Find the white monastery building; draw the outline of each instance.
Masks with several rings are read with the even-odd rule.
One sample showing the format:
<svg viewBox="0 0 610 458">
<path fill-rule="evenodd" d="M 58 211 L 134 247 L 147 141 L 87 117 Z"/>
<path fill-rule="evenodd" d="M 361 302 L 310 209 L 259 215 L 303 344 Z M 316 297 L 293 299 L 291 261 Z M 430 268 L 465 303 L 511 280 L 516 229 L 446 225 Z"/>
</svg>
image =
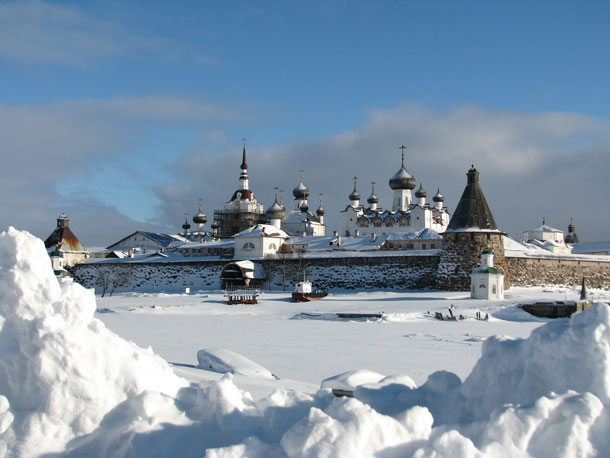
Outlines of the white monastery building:
<svg viewBox="0 0 610 458">
<path fill-rule="evenodd" d="M 415 194 L 415 200 L 413 200 L 412 192 L 416 185 L 415 177 L 407 171 L 404 165 L 404 146 L 402 146 L 402 159 L 401 168 L 389 180 L 389 185 L 394 193 L 393 201 L 391 210 L 384 210 L 378 206 L 379 200 L 375 194 L 374 181 L 372 185 L 372 191 L 367 200 L 368 208 L 361 204 L 361 197 L 357 189 L 357 177 L 354 177 L 354 188 L 349 197 L 350 203 L 343 212 L 344 216 L 344 231 L 346 236 L 360 234 L 364 235 L 376 234 L 418 232 L 424 229 L 430 229 L 438 233 L 444 232 L 449 224 L 450 216 L 448 210 L 444 205 L 444 198 L 439 189 L 432 199 L 432 204 L 426 202 L 427 194 L 421 183 Z"/>
</svg>

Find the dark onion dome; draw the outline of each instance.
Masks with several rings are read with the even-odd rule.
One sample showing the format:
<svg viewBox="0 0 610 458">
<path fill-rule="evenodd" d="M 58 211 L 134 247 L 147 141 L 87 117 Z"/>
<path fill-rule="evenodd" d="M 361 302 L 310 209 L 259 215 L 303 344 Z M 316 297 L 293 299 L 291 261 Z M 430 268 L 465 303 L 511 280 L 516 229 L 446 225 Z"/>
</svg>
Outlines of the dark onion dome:
<svg viewBox="0 0 610 458">
<path fill-rule="evenodd" d="M 325 211 L 321 204 L 317 210 L 316 209 L 316 214 L 319 216 L 323 216 L 325 213 Z"/>
<path fill-rule="evenodd" d="M 183 230 L 188 231 L 191 227 L 189 223 L 188 224 L 188 219 L 185 215 L 185 221 L 183 225 L 182 224 L 182 229 L 185 229 Z"/>
<path fill-rule="evenodd" d="M 308 188 L 304 184 L 301 177 L 301 179 L 298 185 L 293 190 L 293 196 L 297 199 L 305 199 L 309 196 L 310 192 Z"/>
<path fill-rule="evenodd" d="M 389 185 L 391 189 L 396 190 L 403 190 L 401 189 L 409 190 L 413 190 L 416 185 L 416 181 L 414 177 L 407 171 L 403 164 L 398 172 L 391 177 L 389 181 Z"/>
<path fill-rule="evenodd" d="M 367 198 L 367 203 L 372 204 L 380 203 L 379 202 L 379 200 L 377 196 L 373 193 Z"/>
<path fill-rule="evenodd" d="M 201 200 L 200 200 L 198 212 L 194 215 L 193 220 L 194 223 L 198 225 L 204 225 L 207 221 L 207 216 L 203 213 L 201 204 Z"/>
<path fill-rule="evenodd" d="M 303 203 L 300 207 L 300 211 L 305 213 L 308 212 L 309 208 L 307 204 L 304 201 Z"/>
<path fill-rule="evenodd" d="M 415 193 L 415 197 L 418 198 L 423 198 L 427 197 L 427 193 L 423 187 L 423 186 L 420 182 L 420 186 L 419 188 Z"/>
<path fill-rule="evenodd" d="M 433 200 L 435 202 L 444 202 L 445 198 L 444 197 L 440 192 L 440 188 L 437 188 L 437 193 L 434 195 Z"/>
<path fill-rule="evenodd" d="M 266 211 L 266 215 L 270 220 L 279 219 L 281 220 L 285 218 L 286 213 L 285 208 L 281 205 L 275 200 L 272 206 Z"/>
</svg>

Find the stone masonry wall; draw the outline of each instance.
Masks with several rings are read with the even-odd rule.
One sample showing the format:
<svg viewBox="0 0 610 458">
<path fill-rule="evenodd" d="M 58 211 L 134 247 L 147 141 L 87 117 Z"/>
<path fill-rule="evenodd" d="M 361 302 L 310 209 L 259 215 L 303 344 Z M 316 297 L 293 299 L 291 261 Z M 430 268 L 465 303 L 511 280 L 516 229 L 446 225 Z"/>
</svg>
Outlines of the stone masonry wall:
<svg viewBox="0 0 610 458">
<path fill-rule="evenodd" d="M 436 285 L 437 289 L 455 291 L 470 291 L 470 274 L 481 265 L 481 254 L 488 246 L 494 251 L 494 265 L 505 274 L 504 288 L 509 289 L 511 282 L 510 278 L 507 274 L 507 268 L 504 256 L 504 248 L 501 234 L 490 232 L 453 232 L 442 234 L 443 240 Z"/>
<path fill-rule="evenodd" d="M 356 257 L 317 259 L 278 259 L 256 260 L 263 266 L 268 278 L 263 289 L 292 290 L 296 282 L 302 281 L 304 271 L 308 279 L 319 288 L 366 289 L 389 289 L 394 290 L 434 288 L 439 256 L 436 250 L 428 255 L 420 256 Z M 110 282 L 118 281 L 122 282 L 115 291 L 155 291 L 178 292 L 186 288 L 208 290 L 220 289 L 220 277 L 222 269 L 229 261 L 225 261 L 132 263 L 102 263 L 80 264 L 73 269 L 74 280 L 86 287 L 93 288 L 100 294 L 102 277 L 110 275 Z"/>
<path fill-rule="evenodd" d="M 513 258 L 507 257 L 506 262 L 512 285 L 521 287 L 555 285 L 580 286 L 583 277 L 585 277 L 587 286 L 593 288 L 610 289 L 610 262 L 548 259 L 540 258 L 536 259 L 526 258 Z"/>
</svg>

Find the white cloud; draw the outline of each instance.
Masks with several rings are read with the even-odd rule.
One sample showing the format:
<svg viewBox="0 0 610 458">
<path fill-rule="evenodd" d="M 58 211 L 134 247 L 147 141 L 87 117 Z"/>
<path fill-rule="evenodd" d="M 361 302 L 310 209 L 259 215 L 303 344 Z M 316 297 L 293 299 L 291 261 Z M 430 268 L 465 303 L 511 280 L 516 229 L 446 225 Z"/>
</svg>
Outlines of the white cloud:
<svg viewBox="0 0 610 458">
<path fill-rule="evenodd" d="M 491 110 L 468 106 L 449 112 L 436 112 L 413 106 L 403 106 L 394 110 L 372 110 L 365 124 L 355 130 L 304 142 L 275 146 L 249 147 L 249 168 L 251 187 L 267 206 L 272 203 L 272 188 L 276 185 L 286 190 L 286 204 L 292 205 L 291 189 L 298 183 L 298 169 L 305 169 L 305 182 L 312 191 L 310 206 L 317 208 L 319 192 L 323 192 L 328 225 L 341 229 L 340 210 L 344 209 L 353 185 L 352 176 L 360 176 L 358 189 L 365 199 L 370 193 L 370 181 L 376 181 L 376 192 L 383 206 L 391 206 L 391 193 L 387 180 L 400 166 L 400 144 L 408 145 L 405 164 L 431 196 L 439 186 L 451 211 L 455 208 L 466 183 L 466 172 L 472 163 L 480 170 L 482 185 L 497 221 L 504 230 L 517 237 L 525 230 L 538 224 L 542 216 L 557 227 L 565 228 L 572 216 L 583 238 L 597 239 L 606 237 L 610 216 L 592 209 L 604 207 L 609 188 L 607 177 L 610 172 L 610 121 L 572 113 L 525 113 Z M 217 145 L 226 154 L 220 155 L 203 146 L 191 149 L 174 169 L 180 189 L 159 187 L 156 192 L 161 201 L 160 214 L 175 222 L 186 208 L 195 208 L 197 198 L 202 196 L 208 214 L 228 199 L 237 185 L 241 147 L 236 143 Z"/>
<path fill-rule="evenodd" d="M 305 169 L 305 182 L 311 190 L 310 207 L 318 208 L 318 193 L 323 193 L 327 219 L 330 229 L 341 229 L 340 210 L 344 209 L 356 175 L 360 177 L 359 190 L 366 199 L 373 179 L 383 207 L 392 203 L 387 179 L 400 167 L 400 144 L 408 146 L 405 164 L 431 196 L 439 186 L 453 212 L 466 183 L 465 173 L 473 162 L 481 173 L 481 183 L 499 226 L 515 236 L 538 224 L 543 215 L 552 226 L 565 229 L 572 216 L 582 240 L 607 239 L 610 216 L 604 209 L 610 189 L 610 121 L 573 113 L 525 113 L 491 110 L 469 106 L 441 113 L 414 106 L 402 106 L 395 109 L 372 111 L 364 124 L 348 132 L 281 145 L 248 145 L 250 183 L 258 199 L 267 206 L 272 203 L 274 185 L 286 190 L 285 203 L 292 207 L 292 189 L 298 182 L 298 169 Z M 48 105 L 12 107 L 0 104 L 0 151 L 3 161 L 0 176 L 2 184 L 0 226 L 16 225 L 46 237 L 59 211 L 73 212 L 73 224 L 88 227 L 82 235 L 89 242 L 105 244 L 131 231 L 139 224 L 120 214 L 93 190 L 86 191 L 87 179 L 79 183 L 83 190 L 68 197 L 56 194 L 57 183 L 83 173 L 86 178 L 91 169 L 117 165 L 135 170 L 141 162 L 154 161 L 154 154 L 147 150 L 141 125 L 153 125 L 159 138 L 174 127 L 185 127 L 200 135 L 183 151 L 166 144 L 168 155 L 162 175 L 173 180 L 160 179 L 156 174 L 142 184 L 151 199 L 134 205 L 149 205 L 156 200 L 156 212 L 147 223 L 178 230 L 186 213 L 196 212 L 199 198 L 203 198 L 204 210 L 210 220 L 214 211 L 230 198 L 238 183 L 241 145 L 238 139 L 227 139 L 227 128 L 250 122 L 252 115 L 245 117 L 237 110 L 180 97 L 149 97 L 100 101 L 60 102 Z M 135 194 L 125 189 L 125 201 Z M 98 243 L 94 238 L 106 234 Z"/>
</svg>

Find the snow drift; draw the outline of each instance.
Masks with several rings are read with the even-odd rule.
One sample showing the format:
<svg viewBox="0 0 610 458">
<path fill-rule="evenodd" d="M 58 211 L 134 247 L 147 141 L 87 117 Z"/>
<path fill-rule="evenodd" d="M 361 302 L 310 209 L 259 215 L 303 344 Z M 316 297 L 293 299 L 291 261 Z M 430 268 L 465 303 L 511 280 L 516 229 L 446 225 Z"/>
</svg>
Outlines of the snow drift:
<svg viewBox="0 0 610 458">
<path fill-rule="evenodd" d="M 162 359 L 116 336 L 94 318 L 95 300 L 93 293 L 75 284 L 57 284 L 42 242 L 28 234 L 11 229 L 0 235 L 0 456 L 39 456 L 55 452 L 62 456 L 93 456 L 270 457 L 403 456 L 502 457 L 506 456 L 579 457 L 610 455 L 610 440 L 607 433 L 610 423 L 610 307 L 599 303 L 589 310 L 536 329 L 528 339 L 492 338 L 485 342 L 480 360 L 463 383 L 455 373 L 436 371 L 418 388 L 408 376 L 389 376 L 361 371 L 346 373 L 327 379 L 315 395 L 279 390 L 259 401 L 237 387 L 230 372 L 217 381 L 187 386 Z M 250 364 L 239 355 L 206 351 L 199 355 L 200 364 L 230 370 Z M 333 387 L 354 389 L 354 398 L 335 398 L 330 392 Z"/>
</svg>

